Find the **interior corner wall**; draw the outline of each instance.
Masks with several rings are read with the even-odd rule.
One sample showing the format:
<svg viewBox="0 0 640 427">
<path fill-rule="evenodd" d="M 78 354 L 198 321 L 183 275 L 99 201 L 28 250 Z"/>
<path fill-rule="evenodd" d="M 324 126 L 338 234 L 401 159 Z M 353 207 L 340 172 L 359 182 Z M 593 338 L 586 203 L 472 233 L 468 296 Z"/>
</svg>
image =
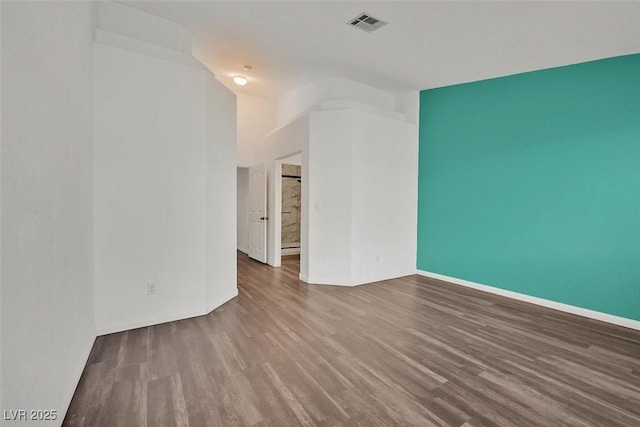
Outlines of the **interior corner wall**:
<svg viewBox="0 0 640 427">
<path fill-rule="evenodd" d="M 277 127 L 284 126 L 299 116 L 308 112 L 311 108 L 322 100 L 327 98 L 330 91 L 331 84 L 331 80 L 326 80 L 314 84 L 305 86 L 291 90 L 281 95 L 276 102 L 276 113 L 275 118 Z"/>
<path fill-rule="evenodd" d="M 101 1 L 96 3 L 98 8 L 97 19 L 97 26 L 104 30 L 165 48 L 189 54 L 192 54 L 192 35 L 186 28 L 174 22 L 133 8 L 114 1 Z"/>
<path fill-rule="evenodd" d="M 640 320 L 640 223 L 637 216 L 640 211 L 639 165 L 640 153 L 640 56 L 636 54 L 471 83 L 423 91 L 420 103 L 420 132 L 418 269 L 626 318 Z"/>
<path fill-rule="evenodd" d="M 351 216 L 352 283 L 356 284 L 367 283 L 414 274 L 416 258 L 418 157 L 418 129 L 413 124 L 355 110 L 353 114 Z"/>
<path fill-rule="evenodd" d="M 2 137 L 3 133 L 2 130 L 2 95 L 2 32 L 0 27 L 0 243 L 2 240 Z M 2 371 L 2 317 L 1 313 L 2 303 L 2 258 L 1 243 L 0 244 L 0 408 L 4 408 L 2 397 L 3 393 L 1 384 L 4 383 Z M 0 4 L 0 26 L 2 22 L 2 4 Z"/>
<path fill-rule="evenodd" d="M 275 111 L 275 103 L 271 100 L 245 95 L 238 95 L 237 100 L 237 165 L 241 167 L 248 167 L 258 163 L 260 159 L 258 154 L 261 149 L 260 146 L 267 135 L 276 128 Z"/>
<path fill-rule="evenodd" d="M 411 91 L 409 92 L 403 92 L 395 94 L 395 111 L 404 114 L 407 122 L 417 125 L 419 122 L 420 91 Z"/>
<path fill-rule="evenodd" d="M 351 142 L 353 135 L 353 112 L 349 110 L 315 111 L 310 115 L 309 134 L 309 163 L 307 168 L 309 189 L 308 210 L 308 272 L 305 280 L 310 283 L 323 284 L 351 285 L 351 248 L 352 244 L 351 233 L 352 157 Z"/>
<path fill-rule="evenodd" d="M 295 153 L 301 152 L 305 159 L 309 138 L 309 126 L 308 115 L 298 119 L 286 126 L 277 130 L 270 134 L 261 142 L 258 156 L 259 162 L 265 162 L 267 165 L 267 175 L 268 191 L 267 208 L 268 218 L 273 215 L 275 203 L 275 161 L 279 159 Z M 268 221 L 267 230 L 267 263 L 273 266 L 279 266 L 281 253 L 275 248 L 279 245 L 279 230 L 276 230 L 274 221 Z M 305 249 L 301 247 L 301 272 L 303 268 L 303 260 Z M 302 173 L 303 179 L 303 187 L 304 189 L 305 169 L 304 160 L 303 161 Z M 306 212 L 303 205 L 302 212 L 303 217 Z M 303 228 L 305 223 L 303 218 Z"/>
<path fill-rule="evenodd" d="M 248 253 L 249 241 L 249 169 L 245 167 L 238 167 L 237 170 L 237 249 L 244 253 Z"/>
<path fill-rule="evenodd" d="M 196 69 L 106 45 L 96 43 L 94 50 L 94 172 L 96 321 L 100 334 L 204 313 L 206 266 L 206 199 L 205 88 L 203 75 Z M 148 296 L 146 287 L 154 284 L 156 295 Z"/>
<path fill-rule="evenodd" d="M 417 182 L 417 130 L 415 125 L 364 111 L 352 110 L 313 111 L 310 115 L 309 164 L 308 169 L 309 177 L 308 282 L 313 283 L 351 286 L 415 273 Z"/>
<path fill-rule="evenodd" d="M 1 168 L 1 217 L 2 301 L 1 314 L 2 370 L 1 392 L 3 409 L 44 409 L 57 411 L 57 421 L 32 423 L 40 425 L 60 425 L 83 369 L 95 337 L 92 265 L 92 133 L 92 58 L 93 18 L 92 5 L 85 2 L 52 3 L 46 2 L 1 2 L 1 8 L 2 139 Z"/>
<path fill-rule="evenodd" d="M 276 102 L 276 126 L 283 126 L 300 116 L 309 112 L 322 101 L 347 99 L 385 110 L 394 111 L 396 107 L 395 95 L 391 93 L 348 79 L 328 79 L 306 86 L 294 89 L 282 95 Z"/>
<path fill-rule="evenodd" d="M 100 43 L 94 43 L 94 193 L 96 320 L 99 333 L 106 333 L 204 314 L 236 294 L 235 233 L 235 173 L 236 97 L 214 79 L 208 71 Z M 153 285 L 155 293 L 148 296 L 148 285 Z"/>
<path fill-rule="evenodd" d="M 236 237 L 237 221 L 236 214 L 237 200 L 236 167 L 237 115 L 236 95 L 227 88 L 210 74 L 205 71 L 206 87 L 206 105 L 207 201 L 206 212 L 207 224 L 206 237 L 207 241 L 206 312 L 213 310 L 237 295 L 237 274 Z"/>
</svg>

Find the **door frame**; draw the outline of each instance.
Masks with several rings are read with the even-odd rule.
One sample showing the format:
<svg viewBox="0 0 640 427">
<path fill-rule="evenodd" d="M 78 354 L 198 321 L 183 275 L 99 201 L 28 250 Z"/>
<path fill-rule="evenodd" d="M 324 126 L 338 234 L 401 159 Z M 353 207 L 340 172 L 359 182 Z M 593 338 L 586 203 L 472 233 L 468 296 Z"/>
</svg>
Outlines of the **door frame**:
<svg viewBox="0 0 640 427">
<path fill-rule="evenodd" d="M 270 218 L 273 222 L 274 228 L 274 241 L 272 246 L 274 251 L 272 267 L 280 267 L 282 255 L 282 165 L 287 163 L 287 159 L 302 153 L 300 149 L 279 158 L 274 161 L 274 205 L 270 211 Z M 303 248 L 302 235 L 301 237 L 300 252 L 307 249 Z M 301 215 L 301 231 L 303 226 L 304 215 Z M 301 169 L 305 168 L 304 157 L 301 163 Z M 301 194 L 304 190 L 304 186 L 301 184 Z M 305 174 L 301 173 L 301 176 Z"/>
<path fill-rule="evenodd" d="M 249 180 L 248 184 L 249 202 L 249 238 L 248 253 L 250 257 L 260 262 L 268 263 L 268 178 L 268 169 L 266 164 L 262 163 L 249 167 Z M 252 241 L 253 225 L 254 219 L 251 217 L 256 214 L 252 211 L 253 201 L 252 199 L 253 195 L 252 191 L 253 187 L 253 178 L 252 173 L 254 170 L 261 173 L 263 176 L 264 186 L 262 189 L 261 193 L 264 199 L 261 211 L 262 212 L 258 214 L 263 216 L 259 219 L 262 230 L 262 236 L 260 240 L 263 247 L 261 252 L 262 256 L 258 258 L 256 256 L 256 251 L 252 249 Z M 260 251 L 257 252 L 259 255 Z"/>
</svg>

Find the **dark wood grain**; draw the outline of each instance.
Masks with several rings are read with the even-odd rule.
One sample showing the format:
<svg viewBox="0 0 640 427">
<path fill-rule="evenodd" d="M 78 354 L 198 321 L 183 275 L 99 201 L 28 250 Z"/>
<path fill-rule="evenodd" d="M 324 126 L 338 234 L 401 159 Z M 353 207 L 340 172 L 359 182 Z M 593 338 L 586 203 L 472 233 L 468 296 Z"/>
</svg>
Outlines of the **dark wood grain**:
<svg viewBox="0 0 640 427">
<path fill-rule="evenodd" d="M 490 426 L 640 426 L 640 332 L 618 327 L 418 276 L 412 276 L 351 288 L 307 285 L 297 279 L 299 263 L 296 257 L 283 257 L 283 267 L 274 269 L 238 254 L 238 297 L 206 316 L 98 337 L 63 424 L 70 426 L 226 426 L 349 425 Z"/>
</svg>

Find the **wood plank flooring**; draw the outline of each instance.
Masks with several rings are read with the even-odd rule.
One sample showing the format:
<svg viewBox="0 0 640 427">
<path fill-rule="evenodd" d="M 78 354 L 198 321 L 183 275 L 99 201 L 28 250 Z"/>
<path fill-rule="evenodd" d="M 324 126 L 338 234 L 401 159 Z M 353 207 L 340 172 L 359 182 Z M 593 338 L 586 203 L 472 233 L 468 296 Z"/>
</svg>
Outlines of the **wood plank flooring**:
<svg viewBox="0 0 640 427">
<path fill-rule="evenodd" d="M 413 276 L 350 288 L 307 285 L 297 280 L 298 260 L 284 257 L 282 269 L 273 269 L 238 254 L 239 296 L 206 316 L 98 337 L 63 424 L 70 426 L 286 426 L 290 425 L 357 426 L 395 425 L 444 426 L 640 426 L 640 332 L 601 323 L 418 276 Z"/>
</svg>

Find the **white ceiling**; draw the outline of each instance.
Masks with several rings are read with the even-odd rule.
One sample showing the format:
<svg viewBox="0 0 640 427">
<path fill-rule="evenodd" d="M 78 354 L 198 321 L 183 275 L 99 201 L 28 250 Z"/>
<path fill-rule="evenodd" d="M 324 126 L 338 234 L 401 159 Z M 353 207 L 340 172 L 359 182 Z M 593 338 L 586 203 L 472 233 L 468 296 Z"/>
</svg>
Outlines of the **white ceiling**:
<svg viewBox="0 0 640 427">
<path fill-rule="evenodd" d="M 174 1 L 126 1 L 128 5 L 180 23 L 194 33 L 194 52 L 216 75 L 219 79 L 237 93 L 275 99 L 285 91 L 328 78 L 343 77 L 394 92 L 424 89 L 625 54 L 640 52 L 640 2 L 437 2 L 356 2 L 302 1 L 292 2 L 204 1 L 196 2 Z M 370 34 L 345 24 L 362 11 L 390 23 Z M 231 82 L 233 74 L 246 74 L 250 83 L 241 88 Z M 245 63 L 254 69 L 247 74 L 240 70 Z"/>
</svg>

